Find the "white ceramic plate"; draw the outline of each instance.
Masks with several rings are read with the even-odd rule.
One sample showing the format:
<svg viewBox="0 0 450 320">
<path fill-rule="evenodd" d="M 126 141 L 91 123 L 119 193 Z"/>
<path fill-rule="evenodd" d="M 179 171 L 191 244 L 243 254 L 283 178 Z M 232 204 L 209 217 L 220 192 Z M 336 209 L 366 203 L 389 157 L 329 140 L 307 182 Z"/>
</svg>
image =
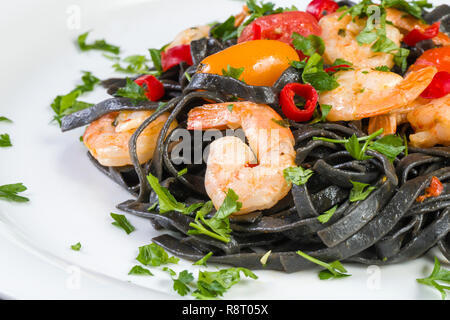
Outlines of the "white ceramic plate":
<svg viewBox="0 0 450 320">
<path fill-rule="evenodd" d="M 0 149 L 0 184 L 22 182 L 30 189 L 24 194 L 32 200 L 24 205 L 0 201 L 0 295 L 5 298 L 32 299 L 178 299 L 167 273 L 155 268 L 153 277 L 127 276 L 128 271 L 136 262 L 138 247 L 150 243 L 152 237 L 158 234 L 145 219 L 126 215 L 137 230 L 128 236 L 121 230 L 111 225 L 110 212 L 117 212 L 115 205 L 130 198 L 129 194 L 93 167 L 86 157 L 86 151 L 79 139 L 82 129 L 62 134 L 56 125 L 50 123 L 52 115 L 49 105 L 55 95 L 67 93 L 79 82 L 81 70 L 89 70 L 102 79 L 111 76 L 111 63 L 98 52 L 79 53 L 73 43 L 80 33 L 91 30 L 90 39 L 106 38 L 109 42 L 120 45 L 125 54 L 147 54 L 147 49 L 164 45 L 179 31 L 194 24 L 203 24 L 223 19 L 240 10 L 242 2 L 219 0 L 176 1 L 110 0 L 85 1 L 79 0 L 39 0 L 3 1 L 0 12 L 0 25 L 2 44 L 0 55 L 1 74 L 0 83 L 1 93 L 0 114 L 14 120 L 13 124 L 0 123 L 0 133 L 10 133 L 14 147 Z M 237 285 L 225 295 L 227 299 L 434 299 L 440 296 L 431 289 L 418 285 L 415 280 L 429 272 L 432 262 L 431 255 L 412 262 L 379 268 L 375 267 L 348 266 L 352 277 L 336 281 L 318 281 L 317 270 L 290 274 L 268 271 L 258 271 L 259 281 L 247 280 Z M 82 100 L 95 102 L 107 97 L 101 89 Z M 294 4 L 303 9 L 309 0 L 277 1 L 285 6 Z M 173 269 L 180 271 L 187 268 L 193 271 L 199 270 L 186 261 L 182 261 Z M 71 244 L 82 242 L 82 251 L 76 252 L 70 249 Z"/>
</svg>

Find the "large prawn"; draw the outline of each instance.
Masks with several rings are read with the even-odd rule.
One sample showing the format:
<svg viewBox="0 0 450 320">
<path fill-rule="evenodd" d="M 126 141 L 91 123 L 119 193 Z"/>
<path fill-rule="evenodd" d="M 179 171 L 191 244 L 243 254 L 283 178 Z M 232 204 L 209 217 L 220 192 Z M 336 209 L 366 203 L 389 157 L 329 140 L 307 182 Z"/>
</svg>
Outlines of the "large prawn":
<svg viewBox="0 0 450 320">
<path fill-rule="evenodd" d="M 209 155 L 207 161 L 207 168 L 205 176 L 205 188 L 215 207 L 218 208 L 222 204 L 229 189 L 233 189 L 242 203 L 242 208 L 236 214 L 243 214 L 272 207 L 280 200 L 288 194 L 291 186 L 285 179 L 283 175 L 283 169 L 295 166 L 294 138 L 289 128 L 283 127 L 278 122 L 283 119 L 270 106 L 249 102 L 232 102 L 199 106 L 191 110 L 188 115 L 188 129 L 193 130 L 236 128 L 242 127 L 249 144 L 248 146 L 239 138 L 233 136 L 221 137 L 210 144 Z"/>
</svg>

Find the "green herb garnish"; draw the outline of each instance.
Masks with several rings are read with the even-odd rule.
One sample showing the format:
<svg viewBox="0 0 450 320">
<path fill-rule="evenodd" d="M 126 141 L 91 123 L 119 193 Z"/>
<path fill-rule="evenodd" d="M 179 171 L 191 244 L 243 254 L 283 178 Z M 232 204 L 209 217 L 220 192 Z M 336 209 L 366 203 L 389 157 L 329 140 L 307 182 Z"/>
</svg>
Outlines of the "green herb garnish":
<svg viewBox="0 0 450 320">
<path fill-rule="evenodd" d="M 321 37 L 312 34 L 307 37 L 305 37 L 295 32 L 291 35 L 293 40 L 292 43 L 295 49 L 302 51 L 303 55 L 310 56 L 315 53 L 317 53 L 322 56 L 325 50 L 325 46 L 324 42 Z"/>
<path fill-rule="evenodd" d="M 222 73 L 224 77 L 225 76 L 233 78 L 241 81 L 244 82 L 244 80 L 243 79 L 239 79 L 244 71 L 244 67 L 240 68 L 236 68 L 232 67 L 229 65 L 227 65 L 227 69 L 222 69 Z"/>
<path fill-rule="evenodd" d="M 300 166 L 296 167 L 289 167 L 284 169 L 283 172 L 284 177 L 287 182 L 291 182 L 297 185 L 301 185 L 305 184 L 308 180 L 314 173 L 313 171 L 309 169 L 305 169 Z"/>
<path fill-rule="evenodd" d="M 144 56 L 142 55 L 133 55 L 125 58 L 121 60 L 127 64 L 124 68 L 119 62 L 116 63 L 112 66 L 116 72 L 124 73 L 129 74 L 153 74 L 156 72 L 150 72 L 148 67 L 146 63 L 150 61 Z"/>
<path fill-rule="evenodd" d="M 341 278 L 350 276 L 350 274 L 347 274 L 347 271 L 339 261 L 335 261 L 331 263 L 327 263 L 310 256 L 303 252 L 299 250 L 297 254 L 308 260 L 325 268 L 327 269 L 319 272 L 319 279 L 322 280 L 326 280 L 332 278 Z"/>
<path fill-rule="evenodd" d="M 326 211 L 322 214 L 317 217 L 317 218 L 321 223 L 325 223 L 329 221 L 337 209 L 339 207 L 336 205 L 330 209 Z"/>
<path fill-rule="evenodd" d="M 129 234 L 135 230 L 135 228 L 127 219 L 124 215 L 117 214 L 113 213 L 110 213 L 111 217 L 115 220 L 112 224 L 118 227 L 123 229 L 127 234 Z"/>
<path fill-rule="evenodd" d="M 17 195 L 17 194 L 25 191 L 28 189 L 21 183 L 17 183 L 15 184 L 9 184 L 0 186 L 0 199 L 2 199 L 17 202 L 28 202 L 29 200 L 28 198 L 21 196 Z"/>
<path fill-rule="evenodd" d="M 156 69 L 157 73 L 156 75 L 160 75 L 163 71 L 161 61 L 161 53 L 162 49 L 149 49 L 150 56 L 152 60 L 154 68 Z"/>
<path fill-rule="evenodd" d="M 330 105 L 322 104 L 324 105 L 320 105 L 320 109 L 318 108 L 314 109 L 313 120 L 311 120 L 310 124 L 314 124 L 320 122 L 325 122 L 326 120 L 327 115 L 328 115 L 332 108 L 332 106 Z"/>
<path fill-rule="evenodd" d="M 149 276 L 153 276 L 153 275 L 150 270 L 147 269 L 141 266 L 137 265 L 134 265 L 130 271 L 129 271 L 128 275 L 134 275 Z"/>
<path fill-rule="evenodd" d="M 251 270 L 244 268 L 238 267 L 240 268 L 233 268 L 223 269 L 215 272 L 203 271 L 199 271 L 198 279 L 197 284 L 197 290 L 194 291 L 192 295 L 198 299 L 203 300 L 207 300 L 216 299 L 221 296 L 229 289 L 234 285 L 240 282 L 241 278 L 240 277 L 241 272 L 247 277 L 254 279 L 259 279 Z"/>
<path fill-rule="evenodd" d="M 226 21 L 213 27 L 211 30 L 211 35 L 215 38 L 224 41 L 235 38 L 238 36 L 238 29 L 235 25 L 235 18 L 234 16 L 230 16 Z"/>
<path fill-rule="evenodd" d="M 379 66 L 374 68 L 374 70 L 384 72 L 390 72 L 390 68 L 388 66 L 384 65 L 383 66 Z"/>
<path fill-rule="evenodd" d="M 303 81 L 312 85 L 316 90 L 321 91 L 329 91 L 338 88 L 339 84 L 333 75 L 329 75 L 323 68 L 323 59 L 318 53 L 314 53 L 307 61 L 303 70 L 302 77 Z"/>
<path fill-rule="evenodd" d="M 71 249 L 75 251 L 80 251 L 80 250 L 82 246 L 80 242 L 77 243 L 73 245 L 71 245 Z"/>
<path fill-rule="evenodd" d="M 188 171 L 188 169 L 186 168 L 183 169 L 177 172 L 177 176 L 179 177 L 185 175 Z"/>
<path fill-rule="evenodd" d="M 13 121 L 6 117 L 2 116 L 0 116 L 0 122 L 7 122 L 12 123 Z"/>
<path fill-rule="evenodd" d="M 229 220 L 230 215 L 240 210 L 242 203 L 238 201 L 238 195 L 231 189 L 229 189 L 222 204 L 213 217 L 208 219 L 204 217 L 212 208 L 212 203 L 209 201 L 198 211 L 195 218 L 195 222 L 191 222 L 189 226 L 195 229 L 188 230 L 188 234 L 198 235 L 200 234 L 205 235 L 226 243 L 230 242 L 230 235 L 231 231 Z"/>
<path fill-rule="evenodd" d="M 435 256 L 435 262 L 434 267 L 430 275 L 426 278 L 416 279 L 418 283 L 430 286 L 436 288 L 441 294 L 442 300 L 446 300 L 446 290 L 450 290 L 450 286 L 441 284 L 436 281 L 438 281 L 450 284 L 450 271 L 442 268 L 439 261 Z"/>
<path fill-rule="evenodd" d="M 11 147 L 12 145 L 11 140 L 9 134 L 5 133 L 6 134 L 0 134 L 0 147 Z"/>
<path fill-rule="evenodd" d="M 404 142 L 402 138 L 396 135 L 388 135 L 381 138 L 370 143 L 369 149 L 377 151 L 385 155 L 392 163 L 398 155 L 406 149 Z"/>
<path fill-rule="evenodd" d="M 159 209 L 160 213 L 163 213 L 171 211 L 176 211 L 184 214 L 188 214 L 194 211 L 204 205 L 201 203 L 194 204 L 188 207 L 183 203 L 177 201 L 169 191 L 166 187 L 161 186 L 157 178 L 150 173 L 147 177 L 148 182 L 157 195 L 158 197 Z"/>
<path fill-rule="evenodd" d="M 352 183 L 353 187 L 350 192 L 349 200 L 350 202 L 354 202 L 366 199 L 370 194 L 372 191 L 376 189 L 377 188 L 368 184 L 350 180 L 351 184 Z"/>
<path fill-rule="evenodd" d="M 179 273 L 178 277 L 176 280 L 172 275 L 173 284 L 173 288 L 179 295 L 184 296 L 191 291 L 191 290 L 188 285 L 194 280 L 193 274 L 191 273 L 187 270 L 183 270 L 183 271 Z"/>
<path fill-rule="evenodd" d="M 115 94 L 116 96 L 121 97 L 129 98 L 135 102 L 144 101 L 148 100 L 148 99 L 145 93 L 145 89 L 144 88 L 140 86 L 132 80 L 128 78 L 126 80 L 126 86 L 118 89 Z"/>
<path fill-rule="evenodd" d="M 169 257 L 166 251 L 161 247 L 155 243 L 151 243 L 151 244 L 139 247 L 139 254 L 135 259 L 144 265 L 159 266 L 165 264 L 171 263 L 176 264 L 178 263 L 179 259 L 175 257 Z"/>
<path fill-rule="evenodd" d="M 93 50 L 97 50 L 109 52 L 115 54 L 119 54 L 121 49 L 117 46 L 109 44 L 104 40 L 97 40 L 90 44 L 85 43 L 89 33 L 90 32 L 87 32 L 80 35 L 77 40 L 79 48 L 83 51 Z"/>
<path fill-rule="evenodd" d="M 289 120 L 285 119 L 280 120 L 273 118 L 271 120 L 280 126 L 285 128 L 289 128 L 290 126 Z"/>
<path fill-rule="evenodd" d="M 203 257 L 194 263 L 193 264 L 193 265 L 206 266 L 206 263 L 209 258 L 213 255 L 213 252 L 210 252 Z"/>
</svg>

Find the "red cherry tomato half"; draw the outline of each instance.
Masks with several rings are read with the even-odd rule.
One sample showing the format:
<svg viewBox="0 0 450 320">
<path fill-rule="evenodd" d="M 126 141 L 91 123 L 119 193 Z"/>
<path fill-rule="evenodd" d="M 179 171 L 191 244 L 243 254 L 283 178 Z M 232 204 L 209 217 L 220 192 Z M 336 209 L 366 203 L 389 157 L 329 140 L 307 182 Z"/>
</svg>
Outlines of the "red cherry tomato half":
<svg viewBox="0 0 450 320">
<path fill-rule="evenodd" d="M 163 97 L 165 93 L 164 87 L 162 83 L 155 77 L 152 75 L 145 75 L 136 79 L 135 82 L 137 84 L 145 89 L 145 94 L 149 100 L 153 101 L 157 101 Z"/>
<path fill-rule="evenodd" d="M 193 64 L 190 47 L 188 43 L 187 45 L 181 45 L 175 46 L 165 51 L 161 52 L 161 63 L 163 71 L 165 71 L 177 65 L 182 62 L 186 62 L 189 66 Z"/>
<path fill-rule="evenodd" d="M 320 20 L 323 16 L 328 14 L 330 13 L 334 13 L 339 7 L 339 6 L 335 1 L 329 0 L 312 0 L 308 5 L 306 11 L 307 12 L 314 16 L 317 20 Z"/>
<path fill-rule="evenodd" d="M 321 32 L 321 28 L 318 24 L 317 20 L 311 15 L 308 13 L 300 11 L 292 11 L 265 16 L 256 19 L 244 28 L 238 40 L 238 44 L 246 41 L 259 39 L 276 40 L 284 42 L 292 45 L 292 33 L 296 32 L 305 37 L 306 37 L 312 34 L 320 36 Z"/>
</svg>

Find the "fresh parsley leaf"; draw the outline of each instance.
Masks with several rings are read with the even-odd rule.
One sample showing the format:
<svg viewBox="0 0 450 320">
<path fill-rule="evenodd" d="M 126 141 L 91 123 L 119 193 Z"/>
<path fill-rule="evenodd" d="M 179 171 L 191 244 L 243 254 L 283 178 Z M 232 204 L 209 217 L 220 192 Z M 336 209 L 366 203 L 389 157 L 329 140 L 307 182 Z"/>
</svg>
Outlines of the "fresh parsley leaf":
<svg viewBox="0 0 450 320">
<path fill-rule="evenodd" d="M 289 62 L 290 65 L 295 68 L 300 70 L 305 68 L 306 64 L 307 59 L 306 61 L 306 59 L 302 61 L 297 61 L 293 60 Z"/>
<path fill-rule="evenodd" d="M 303 55 L 310 56 L 314 54 L 314 53 L 318 53 L 319 55 L 323 55 L 325 48 L 325 44 L 321 37 L 312 34 L 307 37 L 305 37 L 295 32 L 291 36 L 293 40 L 292 43 L 295 49 L 302 51 Z"/>
<path fill-rule="evenodd" d="M 240 282 L 241 278 L 240 275 L 241 271 L 245 276 L 256 280 L 258 278 L 253 272 L 248 269 L 239 267 L 240 268 L 233 268 L 223 269 L 215 272 L 203 271 L 199 271 L 198 279 L 197 284 L 197 288 L 192 295 L 198 299 L 205 300 L 212 299 L 216 299 L 221 296 L 227 291 L 234 285 Z"/>
<path fill-rule="evenodd" d="M 339 207 L 336 205 L 330 209 L 326 211 L 322 214 L 317 217 L 317 218 L 321 223 L 325 223 L 329 221 L 337 209 Z"/>
<path fill-rule="evenodd" d="M 231 112 L 232 112 L 234 105 L 233 104 L 229 104 L 227 107 L 227 109 Z"/>
<path fill-rule="evenodd" d="M 162 270 L 168 272 L 171 276 L 175 276 L 176 274 L 176 272 L 172 269 L 167 267 L 163 267 Z"/>
<path fill-rule="evenodd" d="M 213 255 L 213 252 L 210 252 L 203 257 L 194 263 L 193 265 L 205 266 L 206 268 L 206 263 L 209 258 Z"/>
<path fill-rule="evenodd" d="M 365 152 L 368 146 L 368 141 L 363 145 L 360 144 L 358 139 L 356 135 L 354 134 L 353 134 L 344 145 L 345 149 L 348 151 L 351 156 L 357 160 L 367 160 L 373 157 L 370 156 L 366 156 Z"/>
<path fill-rule="evenodd" d="M 161 49 L 149 49 L 150 56 L 152 60 L 154 68 L 156 69 L 157 73 L 157 75 L 161 74 L 163 71 L 161 61 Z"/>
<path fill-rule="evenodd" d="M 237 38 L 238 34 L 238 28 L 235 27 L 235 18 L 234 16 L 230 16 L 226 21 L 213 27 L 211 30 L 211 35 L 215 38 L 224 41 L 235 38 Z"/>
<path fill-rule="evenodd" d="M 297 254 L 306 259 L 327 269 L 320 272 L 319 273 L 319 278 L 320 280 L 324 280 L 332 278 L 341 278 L 350 276 L 350 274 L 347 274 L 347 271 L 339 261 L 335 261 L 331 263 L 327 263 L 310 256 L 303 252 L 299 250 L 298 249 Z"/>
<path fill-rule="evenodd" d="M 264 254 L 261 258 L 260 260 L 261 264 L 265 267 L 267 263 L 268 259 L 272 252 L 272 250 L 270 250 Z"/>
<path fill-rule="evenodd" d="M 434 267 L 431 273 L 428 277 L 420 279 L 416 279 L 418 283 L 430 286 L 436 288 L 441 294 L 442 300 L 446 300 L 446 290 L 450 290 L 450 286 L 441 284 L 436 281 L 438 281 L 450 284 L 450 271 L 442 268 L 439 261 L 435 256 L 435 262 Z"/>
<path fill-rule="evenodd" d="M 383 66 L 379 66 L 374 68 L 374 70 L 384 72 L 390 72 L 390 68 L 388 66 L 384 65 Z"/>
<path fill-rule="evenodd" d="M 332 106 L 330 105 L 322 104 L 324 105 L 320 105 L 320 112 L 317 107 L 314 111 L 314 116 L 313 120 L 311 120 L 310 124 L 312 124 L 320 122 L 325 122 L 326 120 L 327 115 L 328 115 L 332 108 Z"/>
<path fill-rule="evenodd" d="M 231 77 L 241 81 L 244 82 L 244 80 L 243 79 L 239 79 L 244 71 L 244 67 L 240 68 L 236 68 L 232 67 L 229 65 L 227 65 L 227 69 L 222 69 L 222 72 L 223 76 Z"/>
<path fill-rule="evenodd" d="M 297 185 L 301 185 L 305 184 L 308 180 L 314 173 L 313 171 L 309 169 L 305 169 L 300 166 L 296 167 L 289 167 L 284 169 L 283 172 L 284 177 L 287 182 L 291 182 Z"/>
<path fill-rule="evenodd" d="M 82 246 L 80 242 L 77 243 L 73 245 L 71 245 L 71 249 L 75 251 L 80 251 L 80 250 Z"/>
<path fill-rule="evenodd" d="M 97 50 L 109 52 L 115 54 L 119 54 L 121 49 L 117 46 L 109 44 L 104 40 L 97 40 L 90 44 L 86 44 L 86 40 L 90 32 L 86 32 L 78 36 L 77 42 L 80 49 L 80 50 L 84 51 L 93 50 Z"/>
<path fill-rule="evenodd" d="M 366 199 L 370 194 L 372 191 L 376 189 L 377 188 L 368 184 L 350 180 L 351 184 L 352 183 L 353 187 L 350 192 L 349 200 L 350 202 L 354 202 Z"/>
<path fill-rule="evenodd" d="M 242 207 L 242 203 L 238 201 L 238 195 L 231 189 L 229 189 L 222 204 L 212 218 L 206 220 L 205 215 L 212 209 L 212 203 L 208 202 L 198 211 L 195 218 L 195 222 L 189 223 L 190 227 L 195 228 L 188 231 L 188 234 L 192 234 L 196 235 L 201 234 L 208 236 L 227 243 L 230 241 L 230 236 L 231 230 L 228 216 L 229 217 L 232 213 L 239 211 Z"/>
<path fill-rule="evenodd" d="M 111 223 L 118 227 L 123 229 L 127 234 L 129 234 L 135 230 L 135 228 L 127 219 L 124 215 L 117 214 L 113 213 L 110 213 L 111 217 L 116 221 Z"/>
<path fill-rule="evenodd" d="M 179 295 L 184 296 L 191 291 L 188 285 L 194 280 L 193 274 L 191 273 L 187 270 L 182 270 L 184 271 L 180 272 L 177 279 L 172 278 L 173 280 L 173 288 Z"/>
<path fill-rule="evenodd" d="M 83 71 L 82 84 L 77 85 L 72 91 L 65 95 L 59 95 L 52 101 L 51 107 L 55 114 L 54 118 L 60 125 L 61 121 L 61 118 L 71 113 L 91 107 L 94 104 L 83 102 L 76 99 L 84 93 L 92 91 L 95 87 L 100 81 L 100 79 L 94 76 L 91 72 Z"/>
<path fill-rule="evenodd" d="M 116 72 L 118 72 L 130 74 L 149 74 L 153 72 L 150 72 L 148 66 L 145 64 L 150 61 L 144 56 L 142 55 L 133 55 L 125 58 L 122 60 L 127 64 L 124 68 L 120 63 L 120 62 L 115 63 L 112 67 L 114 68 Z"/>
<path fill-rule="evenodd" d="M 12 145 L 9 134 L 5 133 L 6 134 L 0 134 L 0 147 L 11 147 Z"/>
<path fill-rule="evenodd" d="M 171 263 L 176 264 L 178 263 L 179 259 L 175 257 L 169 257 L 166 251 L 161 247 L 155 243 L 151 243 L 151 244 L 139 247 L 139 254 L 135 259 L 144 265 L 159 266 L 165 264 Z"/>
<path fill-rule="evenodd" d="M 148 100 L 147 96 L 145 94 L 145 89 L 140 86 L 132 80 L 128 78 L 126 80 L 126 86 L 118 89 L 115 94 L 116 96 L 128 98 L 133 100 L 134 101 L 143 101 Z"/>
<path fill-rule="evenodd" d="M 385 155 L 392 163 L 396 158 L 397 156 L 406 149 L 404 142 L 402 138 L 396 135 L 388 135 L 370 143 L 369 149 L 377 151 Z"/>
<path fill-rule="evenodd" d="M 26 202 L 30 200 L 28 198 L 17 195 L 18 193 L 26 191 L 28 189 L 21 183 L 17 183 L 15 184 L 9 184 L 0 186 L 0 199 L 2 199 L 17 202 Z"/>
<path fill-rule="evenodd" d="M 129 271 L 128 275 L 136 275 L 149 276 L 153 276 L 153 275 L 150 270 L 147 269 L 142 267 L 143 266 L 136 265 L 135 266 L 134 265 L 130 271 Z"/>
<path fill-rule="evenodd" d="M 160 213 L 163 213 L 171 211 L 176 211 L 184 214 L 188 214 L 194 211 L 203 205 L 203 203 L 197 203 L 192 205 L 188 207 L 183 203 L 177 201 L 169 191 L 166 187 L 161 186 L 157 178 L 150 173 L 147 177 L 148 182 L 152 188 L 158 196 L 158 200 Z"/>
<path fill-rule="evenodd" d="M 0 116 L 0 122 L 7 122 L 12 123 L 13 121 L 6 117 L 2 116 Z"/>
</svg>

